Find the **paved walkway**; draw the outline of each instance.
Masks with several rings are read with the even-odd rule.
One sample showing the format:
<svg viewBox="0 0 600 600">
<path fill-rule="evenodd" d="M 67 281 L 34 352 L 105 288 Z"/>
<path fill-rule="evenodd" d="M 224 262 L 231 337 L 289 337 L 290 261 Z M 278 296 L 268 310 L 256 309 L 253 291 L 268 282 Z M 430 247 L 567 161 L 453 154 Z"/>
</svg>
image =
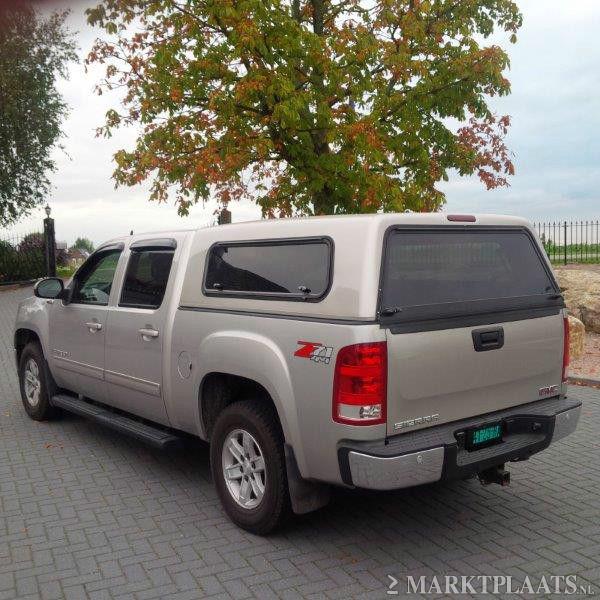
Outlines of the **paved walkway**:
<svg viewBox="0 0 600 600">
<path fill-rule="evenodd" d="M 223 514 L 210 479 L 207 446 L 193 443 L 184 450 L 161 453 L 72 415 L 48 424 L 29 421 L 21 407 L 12 354 L 12 329 L 17 302 L 30 291 L 0 292 L 0 598 L 133 598 L 270 597 L 385 598 L 390 574 L 402 582 L 405 575 L 511 575 L 519 580 L 577 573 L 579 585 L 591 584 L 597 596 L 600 592 L 600 390 L 573 388 L 571 393 L 584 401 L 582 423 L 575 434 L 527 462 L 511 465 L 513 484 L 508 488 L 482 486 L 473 480 L 384 494 L 339 490 L 328 508 L 295 520 L 285 531 L 267 538 L 256 537 L 233 526 Z"/>
</svg>

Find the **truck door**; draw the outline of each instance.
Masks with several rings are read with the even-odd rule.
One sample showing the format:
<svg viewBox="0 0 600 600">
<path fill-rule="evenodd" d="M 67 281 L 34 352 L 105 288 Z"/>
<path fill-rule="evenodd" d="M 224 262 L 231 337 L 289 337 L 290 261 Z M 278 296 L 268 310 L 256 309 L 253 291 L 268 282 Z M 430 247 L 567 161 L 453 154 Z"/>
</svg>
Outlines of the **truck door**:
<svg viewBox="0 0 600 600">
<path fill-rule="evenodd" d="M 122 251 L 123 244 L 102 248 L 94 253 L 77 273 L 71 284 L 72 293 L 70 303 L 66 304 L 59 300 L 53 301 L 50 322 L 50 336 L 51 354 L 50 359 L 57 382 L 60 386 L 98 401 L 104 401 L 104 367 L 105 335 L 109 298 L 118 261 Z"/>
<path fill-rule="evenodd" d="M 173 239 L 135 241 L 130 247 L 126 270 L 118 301 L 109 309 L 106 338 L 106 402 L 115 407 L 159 423 L 168 423 L 162 392 L 162 356 L 164 332 L 168 306 L 165 296 L 176 244 Z"/>
</svg>

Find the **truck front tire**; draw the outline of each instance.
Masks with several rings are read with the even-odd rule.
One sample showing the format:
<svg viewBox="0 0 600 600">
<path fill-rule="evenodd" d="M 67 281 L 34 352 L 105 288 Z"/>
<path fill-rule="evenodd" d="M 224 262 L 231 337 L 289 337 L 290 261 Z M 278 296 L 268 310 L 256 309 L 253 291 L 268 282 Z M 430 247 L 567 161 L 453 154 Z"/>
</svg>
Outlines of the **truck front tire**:
<svg viewBox="0 0 600 600">
<path fill-rule="evenodd" d="M 220 499 L 226 513 L 235 524 L 255 534 L 267 534 L 282 524 L 290 513 L 290 503 L 286 472 L 282 433 L 273 410 L 263 399 L 238 401 L 228 406 L 219 414 L 212 433 L 210 452 L 212 476 Z"/>
<path fill-rule="evenodd" d="M 19 362 L 19 381 L 22 401 L 25 409 L 30 418 L 39 421 L 47 420 L 55 416 L 58 411 L 50 403 L 50 398 L 56 391 L 56 386 L 49 371 L 40 345 L 36 342 L 31 342 L 26 345 L 21 354 Z"/>
</svg>

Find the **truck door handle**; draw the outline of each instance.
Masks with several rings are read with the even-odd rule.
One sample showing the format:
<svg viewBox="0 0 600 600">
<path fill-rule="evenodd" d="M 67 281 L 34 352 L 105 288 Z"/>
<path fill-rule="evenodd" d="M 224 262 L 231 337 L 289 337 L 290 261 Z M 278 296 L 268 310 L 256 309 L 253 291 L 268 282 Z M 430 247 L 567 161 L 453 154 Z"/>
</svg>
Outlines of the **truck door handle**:
<svg viewBox="0 0 600 600">
<path fill-rule="evenodd" d="M 472 337 L 475 351 L 479 352 L 493 350 L 502 348 L 504 344 L 504 331 L 502 327 L 497 327 L 493 328 L 489 328 L 473 330 L 472 333 Z"/>
<path fill-rule="evenodd" d="M 102 329 L 102 324 L 98 322 L 86 322 L 85 325 L 90 331 L 90 332 L 94 332 L 99 331 Z"/>
<path fill-rule="evenodd" d="M 140 328 L 139 332 L 144 340 L 148 340 L 151 338 L 157 338 L 159 335 L 159 331 L 154 329 L 146 328 Z"/>
</svg>

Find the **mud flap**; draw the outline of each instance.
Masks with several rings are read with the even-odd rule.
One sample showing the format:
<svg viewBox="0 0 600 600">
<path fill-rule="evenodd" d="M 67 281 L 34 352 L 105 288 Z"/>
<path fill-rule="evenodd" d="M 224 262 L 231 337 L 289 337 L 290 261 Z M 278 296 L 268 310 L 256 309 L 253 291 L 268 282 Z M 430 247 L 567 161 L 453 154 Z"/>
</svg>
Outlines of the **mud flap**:
<svg viewBox="0 0 600 600">
<path fill-rule="evenodd" d="M 293 449 L 290 445 L 284 444 L 288 485 L 292 509 L 295 514 L 305 514 L 316 510 L 328 504 L 330 499 L 331 491 L 329 485 L 310 481 L 302 478 L 298 468 Z"/>
</svg>

